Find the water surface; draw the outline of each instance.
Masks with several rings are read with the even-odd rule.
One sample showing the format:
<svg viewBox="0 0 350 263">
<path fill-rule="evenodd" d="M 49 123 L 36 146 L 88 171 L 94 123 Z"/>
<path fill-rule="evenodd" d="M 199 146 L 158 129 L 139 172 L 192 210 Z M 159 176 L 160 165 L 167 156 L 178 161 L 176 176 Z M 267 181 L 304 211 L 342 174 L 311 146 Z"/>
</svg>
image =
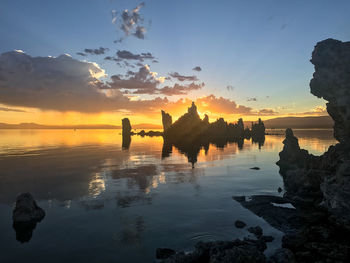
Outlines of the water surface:
<svg viewBox="0 0 350 263">
<path fill-rule="evenodd" d="M 0 242 L 2 249 L 0 256 L 0 262 L 108 262 L 153 262 L 156 247 L 170 247 L 181 250 L 190 250 L 197 241 L 226 240 L 246 237 L 249 233 L 244 229 L 235 229 L 234 222 L 238 219 L 245 221 L 248 226 L 261 225 L 266 235 L 272 235 L 276 238 L 269 246 L 268 252 L 280 244 L 282 233 L 271 227 L 262 219 L 256 216 L 232 199 L 232 195 L 248 195 L 263 194 L 280 195 L 276 190 L 284 185 L 275 163 L 278 159 L 278 152 L 282 150 L 284 136 L 267 135 L 263 144 L 255 143 L 245 139 L 243 147 L 231 142 L 222 149 L 210 144 L 209 150 L 201 149 L 193 168 L 185 155 L 173 146 L 168 157 L 164 158 L 163 137 L 133 137 L 129 147 L 122 147 L 122 138 L 119 130 L 0 130 Z M 29 241 L 23 243 L 17 240 L 15 231 L 12 227 L 12 210 L 16 195 L 21 192 L 30 192 L 46 212 L 46 218 L 36 226 Z M 300 146 L 319 156 L 332 144 L 336 143 L 330 130 L 298 130 L 294 132 L 299 138 Z M 261 170 L 250 170 L 256 166 Z"/>
</svg>

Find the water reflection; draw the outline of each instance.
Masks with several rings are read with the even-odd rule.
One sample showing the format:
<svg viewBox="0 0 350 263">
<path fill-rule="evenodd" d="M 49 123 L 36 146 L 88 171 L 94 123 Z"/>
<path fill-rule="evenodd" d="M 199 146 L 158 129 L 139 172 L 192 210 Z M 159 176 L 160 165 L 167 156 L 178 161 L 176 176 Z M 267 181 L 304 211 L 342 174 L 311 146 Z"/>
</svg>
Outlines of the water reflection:
<svg viewBox="0 0 350 263">
<path fill-rule="evenodd" d="M 217 138 L 213 139 L 201 138 L 200 140 L 194 141 L 191 144 L 178 142 L 174 143 L 171 143 L 165 139 L 164 140 L 162 150 L 162 157 L 163 159 L 171 156 L 173 146 L 179 150 L 183 154 L 187 157 L 188 162 L 192 164 L 193 169 L 198 160 L 198 156 L 202 148 L 207 156 L 210 146 L 210 145 L 214 146 L 219 149 L 224 149 L 229 144 L 236 144 L 239 150 L 243 150 L 245 139 L 232 140 L 225 138 Z M 252 142 L 258 144 L 260 150 L 264 144 L 265 140 L 265 136 L 261 136 L 257 137 L 251 138 Z"/>
<path fill-rule="evenodd" d="M 282 181 L 275 166 L 284 136 L 266 136 L 265 140 L 218 141 L 192 145 L 170 144 L 161 137 L 146 137 L 134 136 L 127 147 L 118 131 L 65 131 L 34 131 L 21 133 L 17 131 L 0 131 L 0 159 L 0 226 L 2 230 L 0 241 L 5 251 L 2 255 L 5 261 L 35 261 L 38 253 L 43 253 L 43 259 L 51 258 L 55 262 L 65 261 L 62 255 L 56 258 L 57 250 L 48 242 L 54 234 L 56 245 L 67 251 L 77 247 L 77 240 L 84 251 L 83 260 L 97 262 L 132 262 L 153 261 L 155 247 L 166 246 L 185 249 L 193 246 L 194 241 L 186 238 L 197 233 L 218 233 L 222 239 L 231 239 L 241 237 L 232 225 L 238 215 L 247 216 L 249 225 L 257 225 L 260 221 L 253 219 L 232 202 L 231 195 L 242 195 L 276 193 Z M 35 195 L 40 206 L 46 210 L 48 215 L 44 222 L 31 228 L 14 227 L 16 231 L 16 240 L 10 216 L 12 204 L 19 192 L 30 192 Z M 299 136 L 300 145 L 314 154 L 321 154 L 334 140 L 329 135 L 316 132 L 313 137 L 309 134 Z M 29 241 L 30 249 L 26 250 L 18 246 L 20 242 Z M 255 166 L 261 167 L 261 171 L 253 171 L 248 168 Z M 70 233 L 69 238 L 61 233 Z M 97 254 L 104 257 L 93 258 Z"/>
<path fill-rule="evenodd" d="M 35 221 L 32 221 L 28 222 L 15 222 L 13 223 L 13 227 L 15 231 L 16 235 L 16 240 L 20 242 L 21 243 L 25 243 L 30 241 L 32 237 L 34 229 L 36 228 L 37 222 Z"/>
</svg>

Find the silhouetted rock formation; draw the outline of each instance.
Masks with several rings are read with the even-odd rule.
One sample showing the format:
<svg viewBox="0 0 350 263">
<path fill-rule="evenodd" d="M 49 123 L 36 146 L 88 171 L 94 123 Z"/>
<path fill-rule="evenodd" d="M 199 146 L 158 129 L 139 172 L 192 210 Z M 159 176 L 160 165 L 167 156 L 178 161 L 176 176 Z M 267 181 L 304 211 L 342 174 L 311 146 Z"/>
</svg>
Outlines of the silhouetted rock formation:
<svg viewBox="0 0 350 263">
<path fill-rule="evenodd" d="M 260 137 L 264 135 L 265 135 L 265 128 L 264 124 L 260 118 L 258 119 L 258 123 L 252 123 L 251 131 L 251 135 L 253 138 L 256 137 Z"/>
<path fill-rule="evenodd" d="M 188 111 L 164 131 L 164 136 L 168 139 L 173 142 L 183 141 L 185 140 L 188 142 L 195 141 L 201 134 L 203 130 L 203 123 L 199 116 L 197 112 L 197 108 L 192 101 L 192 106 L 188 108 Z"/>
<path fill-rule="evenodd" d="M 224 148 L 228 142 L 237 142 L 240 149 L 243 148 L 244 138 L 250 138 L 251 132 L 248 128 L 244 129 L 244 124 L 242 119 L 238 120 L 237 124 L 232 123 L 228 124 L 223 118 L 219 118 L 215 122 L 209 123 L 209 118 L 206 114 L 202 121 L 198 114 L 196 105 L 192 102 L 191 108 L 190 106 L 187 112 L 171 125 L 165 129 L 163 135 L 164 139 L 167 143 L 167 145 L 172 144 L 188 157 L 189 162 L 191 162 L 193 166 L 197 161 L 197 157 L 202 147 L 207 152 L 209 148 L 209 144 L 213 144 L 220 148 Z M 256 128 L 255 132 L 257 141 L 263 142 L 265 138 L 265 129 L 262 121 L 260 119 L 258 126 L 260 129 Z M 164 121 L 164 114 L 162 110 L 162 116 Z"/>
<path fill-rule="evenodd" d="M 147 132 L 143 130 L 141 130 L 141 131 L 137 133 L 133 133 L 132 135 L 139 135 L 143 137 L 146 136 L 152 137 L 157 136 L 162 136 L 163 134 L 162 132 L 158 131 L 149 131 Z"/>
<path fill-rule="evenodd" d="M 315 72 L 310 83 L 311 93 L 328 101 L 327 106 L 327 110 L 334 121 L 334 136 L 340 142 L 336 145 L 331 147 L 322 156 L 318 157 L 308 154 L 306 150 L 300 150 L 297 140 L 293 135 L 291 130 L 287 130 L 284 149 L 280 154 L 281 160 L 277 163 L 281 168 L 281 173 L 283 177 L 288 196 L 302 201 L 317 200 L 339 219 L 350 222 L 350 112 L 350 42 L 343 42 L 331 39 L 328 39 L 317 43 L 313 52 L 311 61 L 315 66 Z"/>
<path fill-rule="evenodd" d="M 122 118 L 122 134 L 125 135 L 131 135 L 131 132 L 132 128 L 130 122 L 128 118 L 124 118 L 123 120 Z"/>
<path fill-rule="evenodd" d="M 163 130 L 165 130 L 169 128 L 172 124 L 172 116 L 164 111 L 162 109 L 161 113 L 162 117 Z"/>
<path fill-rule="evenodd" d="M 22 193 L 17 197 L 15 207 L 13 211 L 13 227 L 16 232 L 16 239 L 21 242 L 27 242 L 31 239 L 33 230 L 35 229 L 37 223 L 41 221 L 45 216 L 45 211 L 37 205 L 35 200 L 33 198 L 30 193 Z"/>
</svg>

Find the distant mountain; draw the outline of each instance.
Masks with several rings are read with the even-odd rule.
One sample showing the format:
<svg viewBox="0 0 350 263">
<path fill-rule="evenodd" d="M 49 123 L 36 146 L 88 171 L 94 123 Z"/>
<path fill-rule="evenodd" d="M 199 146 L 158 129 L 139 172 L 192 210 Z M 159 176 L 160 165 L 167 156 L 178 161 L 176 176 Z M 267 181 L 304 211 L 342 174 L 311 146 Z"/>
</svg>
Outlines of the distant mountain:
<svg viewBox="0 0 350 263">
<path fill-rule="evenodd" d="M 0 129 L 121 129 L 121 126 L 113 125 L 101 124 L 81 125 L 45 125 L 33 123 L 26 123 L 14 124 L 0 123 Z M 133 129 L 160 129 L 163 127 L 155 124 L 151 124 L 143 123 L 141 124 L 137 124 L 133 125 Z"/>
<path fill-rule="evenodd" d="M 272 128 L 283 129 L 288 128 L 292 128 L 297 129 L 295 128 L 304 129 L 325 128 L 333 128 L 334 123 L 330 116 L 311 116 L 309 117 L 283 117 L 266 120 L 264 121 L 265 127 L 270 129 Z"/>
</svg>

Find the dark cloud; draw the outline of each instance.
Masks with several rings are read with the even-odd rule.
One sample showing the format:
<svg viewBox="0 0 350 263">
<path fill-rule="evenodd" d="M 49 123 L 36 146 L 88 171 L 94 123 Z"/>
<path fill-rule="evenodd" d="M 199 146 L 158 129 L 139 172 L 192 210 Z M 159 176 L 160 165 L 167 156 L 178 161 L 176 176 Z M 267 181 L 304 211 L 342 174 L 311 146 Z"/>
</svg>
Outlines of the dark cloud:
<svg viewBox="0 0 350 263">
<path fill-rule="evenodd" d="M 171 86 L 160 87 L 165 77 L 157 77 L 156 73 L 151 71 L 147 65 L 141 67 L 135 72 L 128 70 L 125 75 L 117 74 L 112 76 L 110 81 L 104 83 L 99 79 L 105 76 L 104 71 L 95 63 L 86 62 L 77 60 L 67 55 L 63 55 L 56 57 L 32 57 L 22 52 L 12 51 L 0 55 L 0 66 L 2 78 L 0 82 L 0 103 L 11 106 L 32 107 L 44 110 L 69 111 L 74 111 L 86 113 L 111 112 L 131 112 L 135 114 L 158 114 L 160 109 L 169 109 L 183 106 L 184 102 L 182 99 L 172 103 L 166 98 L 157 97 L 153 99 L 143 100 L 132 100 L 122 94 L 179 95 L 184 95 L 191 91 L 201 89 L 205 84 L 190 83 L 185 85 L 175 84 Z M 214 113 L 220 113 L 250 115 L 271 115 L 277 113 L 270 109 L 264 109 L 257 111 L 242 105 L 238 105 L 235 101 L 212 95 L 199 98 L 196 101 L 200 109 Z M 0 110 L 10 111 L 15 110 L 3 106 Z"/>
<path fill-rule="evenodd" d="M 132 52 L 125 50 L 121 50 L 117 51 L 117 57 L 120 59 L 130 60 L 134 60 L 143 61 L 149 59 L 153 60 L 155 59 L 153 55 L 150 53 L 149 52 L 145 53 L 137 54 L 133 54 Z"/>
<path fill-rule="evenodd" d="M 229 85 L 225 88 L 229 91 L 233 91 L 234 89 L 235 88 L 231 85 Z"/>
<path fill-rule="evenodd" d="M 192 69 L 192 70 L 197 71 L 200 72 L 198 71 L 202 71 L 202 70 L 200 66 L 197 66 Z"/>
<path fill-rule="evenodd" d="M 4 107 L 0 107 L 0 111 L 11 112 L 20 112 L 23 113 L 28 111 L 23 110 L 10 108 Z"/>
<path fill-rule="evenodd" d="M 163 94 L 168 96 L 177 95 L 185 95 L 191 91 L 200 89 L 206 85 L 204 83 L 200 83 L 200 84 L 193 83 L 186 85 L 181 85 L 176 83 L 173 87 L 166 86 L 158 90 L 159 94 Z"/>
<path fill-rule="evenodd" d="M 159 61 L 157 60 L 152 60 L 152 63 L 159 63 Z"/>
<path fill-rule="evenodd" d="M 140 39 L 144 39 L 145 35 L 145 34 L 147 31 L 145 27 L 141 26 L 137 26 L 135 32 L 132 34 L 136 37 Z"/>
<path fill-rule="evenodd" d="M 120 75 L 114 75 L 111 77 L 111 81 L 108 88 L 111 89 L 124 90 L 122 91 L 128 90 L 132 90 L 132 93 L 139 94 L 157 94 L 157 87 L 163 80 L 156 78 L 156 73 L 150 71 L 149 65 L 144 65 L 140 67 L 138 72 L 128 71 L 124 77 Z"/>
<path fill-rule="evenodd" d="M 124 38 L 130 35 L 132 35 L 139 39 L 144 39 L 146 34 L 147 30 L 143 25 L 144 20 L 142 16 L 140 14 L 140 9 L 145 6 L 145 2 L 141 2 L 138 6 L 131 10 L 126 9 L 119 14 L 116 10 L 112 10 L 112 23 L 118 25 L 119 29 L 124 33 L 124 37 L 120 38 L 114 42 L 119 42 L 123 41 Z"/>
<path fill-rule="evenodd" d="M 105 54 L 105 51 L 106 53 L 109 49 L 107 48 L 101 47 L 97 49 L 84 49 L 84 52 L 88 54 L 95 55 L 100 55 Z"/>
<path fill-rule="evenodd" d="M 247 98 L 248 103 L 249 102 L 253 101 L 256 102 L 257 100 L 257 98 L 255 97 L 249 97 L 251 98 Z"/>
<path fill-rule="evenodd" d="M 169 73 L 169 76 L 173 77 L 171 78 L 177 79 L 177 80 L 182 82 L 183 81 L 198 81 L 198 78 L 197 77 L 193 75 L 194 76 L 189 76 L 181 75 L 177 72 L 171 72 L 173 73 Z"/>
<path fill-rule="evenodd" d="M 88 55 L 82 52 L 77 52 L 76 54 L 81 56 L 85 56 Z"/>
<path fill-rule="evenodd" d="M 186 85 L 175 84 L 171 87 L 172 86 L 166 86 L 159 89 L 159 84 L 163 83 L 166 78 L 162 77 L 158 78 L 156 73 L 151 71 L 149 65 L 143 65 L 140 67 L 138 72 L 128 71 L 126 72 L 125 76 L 117 75 L 112 76 L 111 79 L 112 80 L 107 87 L 107 89 L 115 89 L 119 90 L 124 94 L 146 94 L 150 95 L 161 94 L 169 96 L 176 95 L 184 95 L 194 90 L 201 89 L 206 84 L 202 83 L 198 84 L 194 82 Z"/>
<path fill-rule="evenodd" d="M 45 110 L 92 112 L 100 112 L 121 109 L 128 106 L 130 100 L 117 91 L 109 95 L 100 90 L 105 84 L 98 79 L 104 75 L 104 71 L 95 63 L 84 62 L 74 59 L 68 55 L 63 55 L 56 57 L 32 57 L 24 53 L 14 51 L 0 54 L 0 62 L 1 72 L 5 76 L 5 80 L 0 81 L 0 102 L 9 105 L 39 108 Z"/>
<path fill-rule="evenodd" d="M 121 59 L 110 56 L 106 56 L 104 59 L 104 60 L 111 61 L 119 62 L 122 61 Z"/>
</svg>

